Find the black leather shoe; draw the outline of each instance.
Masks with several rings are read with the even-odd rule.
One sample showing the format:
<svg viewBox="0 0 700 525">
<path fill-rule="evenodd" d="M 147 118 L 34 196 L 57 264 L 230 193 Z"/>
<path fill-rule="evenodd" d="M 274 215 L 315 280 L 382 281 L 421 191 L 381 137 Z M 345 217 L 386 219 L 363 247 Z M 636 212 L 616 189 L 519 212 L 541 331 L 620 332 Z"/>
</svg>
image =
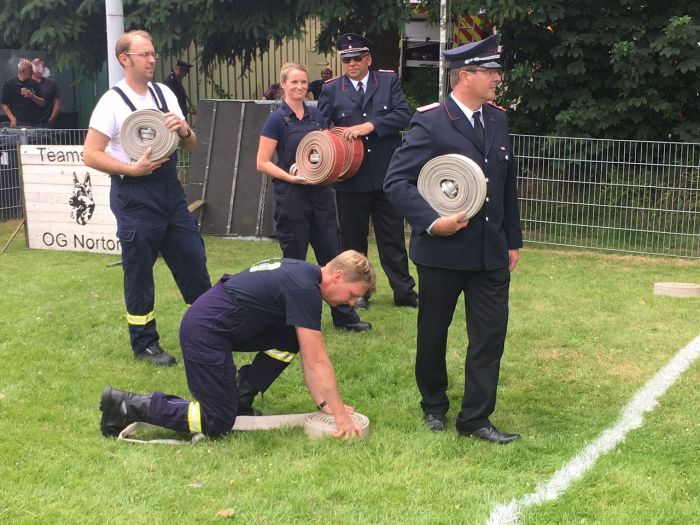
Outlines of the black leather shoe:
<svg viewBox="0 0 700 525">
<path fill-rule="evenodd" d="M 406 299 L 395 299 L 394 302 L 395 305 L 401 307 L 406 307 L 417 308 L 419 305 L 419 300 L 417 295 L 412 296 Z"/>
<path fill-rule="evenodd" d="M 166 353 L 158 343 L 156 343 L 143 350 L 144 351 L 134 353 L 135 358 L 147 361 L 158 366 L 172 366 L 176 364 L 175 358 Z"/>
<path fill-rule="evenodd" d="M 354 306 L 357 309 L 368 309 L 369 307 L 369 299 L 365 297 L 360 297 L 356 302 Z"/>
<path fill-rule="evenodd" d="M 372 326 L 371 323 L 367 322 L 357 321 L 358 322 L 341 325 L 335 325 L 336 328 L 348 331 L 355 332 L 363 332 L 371 330 Z"/>
<path fill-rule="evenodd" d="M 484 440 L 494 443 L 507 444 L 517 440 L 520 438 L 520 434 L 512 434 L 499 432 L 496 428 L 491 425 L 479 429 L 471 430 L 460 430 L 458 427 L 458 432 L 460 435 L 477 437 Z"/>
<path fill-rule="evenodd" d="M 434 433 L 443 432 L 445 429 L 446 424 L 444 415 L 434 414 L 425 414 L 423 419 L 427 427 Z"/>
</svg>

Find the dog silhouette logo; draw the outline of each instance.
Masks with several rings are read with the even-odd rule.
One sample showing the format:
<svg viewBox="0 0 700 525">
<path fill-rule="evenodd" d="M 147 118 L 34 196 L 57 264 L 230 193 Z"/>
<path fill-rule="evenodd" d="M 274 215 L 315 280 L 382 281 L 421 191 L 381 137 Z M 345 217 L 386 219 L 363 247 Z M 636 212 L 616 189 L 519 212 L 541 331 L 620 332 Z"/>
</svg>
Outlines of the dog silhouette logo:
<svg viewBox="0 0 700 525">
<path fill-rule="evenodd" d="M 73 195 L 68 202 L 72 208 L 71 217 L 75 219 L 78 224 L 85 225 L 89 222 L 93 214 L 95 207 L 95 203 L 92 194 L 92 188 L 89 174 L 86 175 L 82 182 L 78 178 L 75 172 L 73 174 L 74 184 Z"/>
</svg>

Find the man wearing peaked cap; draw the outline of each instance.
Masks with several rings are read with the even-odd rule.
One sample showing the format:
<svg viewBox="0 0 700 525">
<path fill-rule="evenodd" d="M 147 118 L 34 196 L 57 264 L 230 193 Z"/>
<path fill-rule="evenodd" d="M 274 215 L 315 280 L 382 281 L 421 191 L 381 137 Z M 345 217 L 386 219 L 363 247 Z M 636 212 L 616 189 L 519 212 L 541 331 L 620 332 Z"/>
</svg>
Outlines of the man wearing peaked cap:
<svg viewBox="0 0 700 525">
<path fill-rule="evenodd" d="M 500 69 L 500 35 L 496 34 L 489 37 L 483 40 L 463 45 L 453 49 L 443 51 L 443 55 L 449 62 L 449 69 L 457 69 L 466 66 L 476 66 L 489 69 Z"/>
<path fill-rule="evenodd" d="M 186 119 L 191 108 L 193 115 L 197 113 L 187 94 L 183 85 L 182 81 L 188 74 L 193 65 L 182 59 L 178 59 L 172 69 L 170 75 L 164 79 L 163 83 L 169 87 L 175 94 L 183 114 Z"/>
<path fill-rule="evenodd" d="M 503 444 L 517 440 L 520 436 L 497 431 L 489 419 L 496 407 L 496 393 L 507 328 L 510 273 L 517 267 L 522 238 L 517 198 L 516 167 L 504 111 L 490 104 L 501 81 L 500 70 L 499 35 L 494 35 L 482 41 L 468 44 L 442 53 L 449 60 L 451 93 L 443 102 L 420 108 L 414 116 L 404 142 L 392 158 L 384 188 L 390 200 L 412 225 L 410 255 L 418 270 L 420 294 L 417 334 L 416 375 L 425 423 L 434 433 L 444 430 L 449 404 L 447 393 L 446 346 L 448 330 L 459 296 L 464 294 L 466 310 L 468 343 L 466 354 L 464 395 L 455 426 L 460 434 Z M 417 181 L 421 169 L 430 159 L 447 154 L 459 154 L 470 158 L 480 166 L 485 176 L 487 192 L 482 209 L 466 222 L 464 212 L 452 216 L 440 216 L 417 191 Z"/>
<path fill-rule="evenodd" d="M 369 39 L 354 33 L 345 33 L 337 39 L 337 48 L 343 66 L 344 74 L 325 83 L 318 99 L 318 107 L 323 113 L 331 126 L 343 127 L 347 138 L 363 140 L 364 148 L 364 159 L 357 173 L 351 179 L 334 184 L 342 250 L 352 249 L 367 254 L 370 217 L 374 228 L 381 265 L 389 280 L 395 305 L 400 306 L 416 307 L 418 303 L 414 280 L 409 273 L 404 234 L 404 220 L 388 200 L 383 190 L 384 177 L 392 155 L 401 142 L 401 132 L 410 122 L 410 110 L 400 86 L 398 75 L 392 71 L 369 71 L 372 64 L 371 51 L 373 44 Z M 356 306 L 367 307 L 366 298 Z"/>
<path fill-rule="evenodd" d="M 364 54 L 368 54 L 373 43 L 372 41 L 360 35 L 352 33 L 348 33 L 341 35 L 337 41 L 337 48 L 341 59 L 344 57 L 351 57 L 360 56 Z"/>
</svg>

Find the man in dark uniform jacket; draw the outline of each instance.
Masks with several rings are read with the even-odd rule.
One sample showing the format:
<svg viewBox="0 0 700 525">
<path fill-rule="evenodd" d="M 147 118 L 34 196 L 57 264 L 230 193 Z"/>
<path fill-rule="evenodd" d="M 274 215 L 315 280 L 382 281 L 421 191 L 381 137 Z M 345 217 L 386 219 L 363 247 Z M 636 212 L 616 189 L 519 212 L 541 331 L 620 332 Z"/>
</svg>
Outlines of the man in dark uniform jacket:
<svg viewBox="0 0 700 525">
<path fill-rule="evenodd" d="M 176 96 L 182 112 L 186 120 L 191 105 L 187 94 L 182 83 L 182 81 L 188 74 L 193 65 L 183 60 L 178 59 L 170 74 L 164 79 L 163 83 L 171 89 Z"/>
<path fill-rule="evenodd" d="M 236 367 L 231 352 L 262 352 L 274 347 L 280 356 L 300 353 L 306 385 L 319 410 L 333 415 L 337 429 L 336 438 L 362 434 L 350 417 L 353 408 L 344 406 L 338 390 L 334 369 L 326 350 L 321 333 L 322 301 L 334 306 L 353 303 L 376 286 L 376 279 L 372 266 L 363 254 L 346 250 L 322 267 L 293 259 L 277 259 L 265 261 L 233 276 L 226 275 L 213 287 L 198 298 L 184 316 L 179 330 L 188 385 L 195 400 L 191 401 L 159 392 L 148 395 L 139 395 L 106 387 L 103 392 L 100 407 L 102 412 L 101 429 L 105 436 L 116 436 L 131 422 L 144 422 L 183 432 L 200 432 L 212 436 L 224 435 L 231 431 L 238 413 L 238 390 L 236 386 Z M 248 379 L 255 384 L 271 383 L 279 373 L 254 366 L 255 374 Z"/>
<path fill-rule="evenodd" d="M 373 61 L 370 53 L 371 41 L 359 35 L 349 33 L 339 36 L 337 46 L 345 74 L 325 83 L 318 100 L 318 107 L 323 113 L 331 126 L 346 127 L 346 137 L 362 139 L 365 145 L 364 160 L 359 170 L 351 179 L 334 184 L 341 239 L 341 250 L 353 249 L 367 254 L 370 215 L 375 232 L 380 261 L 392 288 L 396 305 L 416 307 L 419 301 L 414 290 L 415 282 L 409 273 L 404 234 L 404 220 L 389 201 L 382 189 L 387 168 L 393 152 L 401 143 L 400 131 L 410 122 L 410 110 L 401 89 L 398 76 L 392 71 L 368 71 Z M 360 301 L 359 307 L 367 307 Z"/>
<path fill-rule="evenodd" d="M 459 434 L 474 436 L 493 442 L 508 443 L 518 439 L 518 435 L 498 432 L 488 420 L 495 408 L 497 386 L 507 327 L 510 274 L 518 263 L 522 237 L 517 199 L 516 168 L 504 110 L 487 103 L 495 98 L 501 79 L 499 72 L 499 35 L 443 52 L 450 63 L 451 94 L 443 102 L 420 108 L 413 119 L 403 145 L 395 154 L 391 162 L 384 187 L 391 201 L 413 226 L 409 255 L 419 270 L 420 302 L 418 316 L 416 374 L 426 424 L 433 431 L 443 431 L 449 404 L 446 392 L 448 384 L 445 358 L 448 329 L 460 294 L 464 292 L 469 344 L 466 357 L 464 398 L 456 423 Z M 488 192 L 482 209 L 468 221 L 464 221 L 466 212 L 441 218 L 420 195 L 416 186 L 420 170 L 430 159 L 447 154 L 461 154 L 477 162 L 485 174 Z"/>
</svg>

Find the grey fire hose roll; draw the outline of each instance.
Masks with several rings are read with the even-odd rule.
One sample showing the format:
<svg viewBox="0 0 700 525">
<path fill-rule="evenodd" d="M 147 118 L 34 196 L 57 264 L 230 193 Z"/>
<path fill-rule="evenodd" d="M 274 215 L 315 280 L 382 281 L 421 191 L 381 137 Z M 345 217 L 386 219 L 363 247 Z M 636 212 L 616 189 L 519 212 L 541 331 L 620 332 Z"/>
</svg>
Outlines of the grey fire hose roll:
<svg viewBox="0 0 700 525">
<path fill-rule="evenodd" d="M 333 416 L 320 412 L 275 415 L 267 416 L 238 416 L 233 427 L 233 431 L 243 431 L 266 430 L 288 427 L 298 427 L 303 426 L 306 434 L 309 438 L 316 438 L 332 434 L 337 431 Z M 192 436 L 191 440 L 169 439 L 142 439 L 134 436 L 138 430 L 151 429 L 164 429 L 145 422 L 137 422 L 129 424 L 119 435 L 117 440 L 140 444 L 158 444 L 179 445 L 189 443 L 196 443 L 206 438 L 205 434 L 197 433 Z M 369 437 L 369 419 L 361 413 L 354 413 L 350 416 L 355 425 L 361 429 L 361 437 L 365 438 Z"/>
<path fill-rule="evenodd" d="M 486 196 L 486 180 L 480 166 L 470 158 L 457 154 L 448 154 L 433 158 L 424 165 L 420 172 L 417 187 L 420 194 L 440 216 L 450 216 L 466 211 L 466 219 L 475 216 L 483 206 Z"/>
<path fill-rule="evenodd" d="M 151 147 L 150 160 L 158 160 L 168 157 L 178 149 L 179 138 L 176 132 L 166 127 L 164 114 L 156 109 L 142 109 L 133 112 L 126 118 L 122 126 L 121 133 L 122 148 L 132 160 L 137 160 L 143 155 L 146 148 Z"/>
</svg>

